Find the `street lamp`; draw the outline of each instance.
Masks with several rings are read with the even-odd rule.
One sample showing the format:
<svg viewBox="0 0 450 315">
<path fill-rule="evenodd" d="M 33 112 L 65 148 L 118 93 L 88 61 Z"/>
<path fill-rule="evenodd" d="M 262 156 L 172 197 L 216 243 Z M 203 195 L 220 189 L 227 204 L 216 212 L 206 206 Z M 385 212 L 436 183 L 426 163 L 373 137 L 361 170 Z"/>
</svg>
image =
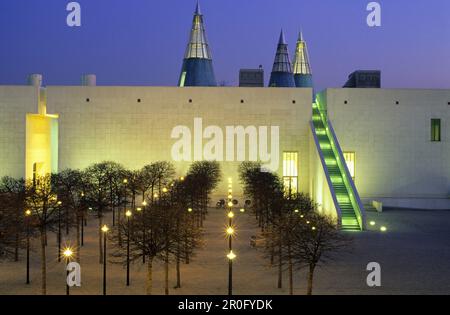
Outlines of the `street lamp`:
<svg viewBox="0 0 450 315">
<path fill-rule="evenodd" d="M 193 211 L 193 209 L 192 208 L 188 208 L 188 211 L 189 213 Z"/>
<path fill-rule="evenodd" d="M 130 219 L 132 215 L 132 213 L 129 209 L 126 213 L 127 221 L 127 262 L 126 281 L 126 285 L 129 286 L 130 282 Z"/>
<path fill-rule="evenodd" d="M 30 251 L 30 217 L 32 213 L 29 209 L 25 211 L 26 223 L 26 237 L 27 235 L 26 244 L 26 284 L 30 284 L 29 274 L 30 266 L 30 261 L 29 257 Z"/>
<path fill-rule="evenodd" d="M 103 251 L 103 295 L 106 295 L 106 242 L 107 244 L 106 240 L 107 234 L 109 230 L 108 226 L 106 224 L 104 225 L 103 225 L 101 229 L 104 234 Z"/>
<path fill-rule="evenodd" d="M 165 186 L 162 190 L 163 193 L 167 193 L 168 191 L 168 190 Z"/>
<path fill-rule="evenodd" d="M 69 272 L 67 269 L 67 267 L 74 253 L 72 249 L 69 247 L 68 247 L 63 250 L 63 255 L 65 259 L 66 263 L 66 295 L 70 295 L 70 288 L 68 283 L 67 282 L 67 278 L 69 274 Z"/>
<path fill-rule="evenodd" d="M 145 248 L 146 236 L 146 221 L 145 214 L 147 203 L 145 199 L 142 203 L 142 209 L 143 235 L 143 245 L 142 254 L 143 264 L 147 263 L 146 262 Z"/>
<path fill-rule="evenodd" d="M 228 295 L 232 295 L 232 263 L 236 256 L 231 249 L 227 255 L 227 256 L 229 263 L 229 270 L 228 287 Z"/>
</svg>

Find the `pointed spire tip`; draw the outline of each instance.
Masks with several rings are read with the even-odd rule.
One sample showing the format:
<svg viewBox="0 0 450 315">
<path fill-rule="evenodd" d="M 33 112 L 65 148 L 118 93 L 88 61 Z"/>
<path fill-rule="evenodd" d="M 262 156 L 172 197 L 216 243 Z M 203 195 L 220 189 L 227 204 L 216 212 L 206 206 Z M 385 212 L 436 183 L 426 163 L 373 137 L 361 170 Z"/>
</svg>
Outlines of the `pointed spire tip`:
<svg viewBox="0 0 450 315">
<path fill-rule="evenodd" d="M 282 28 L 280 34 L 279 43 L 277 44 L 286 44 L 284 33 Z"/>
<path fill-rule="evenodd" d="M 195 14 L 197 15 L 201 15 L 200 4 L 199 5 L 199 0 L 197 0 L 196 5 Z"/>
</svg>

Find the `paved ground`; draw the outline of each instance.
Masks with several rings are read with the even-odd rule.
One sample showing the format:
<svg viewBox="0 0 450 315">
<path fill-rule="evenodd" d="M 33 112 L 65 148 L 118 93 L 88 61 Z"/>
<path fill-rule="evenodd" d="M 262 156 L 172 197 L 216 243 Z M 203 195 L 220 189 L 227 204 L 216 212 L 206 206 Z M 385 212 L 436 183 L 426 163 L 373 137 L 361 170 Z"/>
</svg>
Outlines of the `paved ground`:
<svg viewBox="0 0 450 315">
<path fill-rule="evenodd" d="M 418 211 L 390 210 L 380 214 L 373 212 L 368 213 L 369 220 L 376 220 L 376 226 L 363 233 L 352 233 L 355 239 L 353 251 L 343 256 L 340 260 L 317 271 L 314 293 L 319 294 L 450 294 L 450 211 Z M 190 264 L 182 266 L 182 289 L 172 289 L 175 282 L 175 269 L 171 268 L 171 294 L 227 294 L 227 271 L 226 244 L 224 229 L 227 219 L 223 210 L 211 209 L 206 223 L 205 245 Z M 287 287 L 277 290 L 277 268 L 270 268 L 261 253 L 250 247 L 248 238 L 257 232 L 254 219 L 246 214 L 238 213 L 235 221 L 239 232 L 235 241 L 235 251 L 238 256 L 234 265 L 234 294 L 287 294 Z M 31 285 L 25 285 L 25 261 L 0 263 L 0 294 L 40 294 L 40 282 L 39 252 L 36 250 L 32 257 Z M 86 244 L 82 251 L 82 288 L 72 288 L 71 294 L 101 294 L 102 267 L 98 263 L 96 228 L 96 220 L 92 219 L 88 225 Z M 137 262 L 132 268 L 130 288 L 125 286 L 125 270 L 116 265 L 108 266 L 108 294 L 145 294 L 145 267 Z M 48 294 L 65 294 L 65 277 L 64 264 L 56 261 L 55 235 L 50 235 L 48 251 Z M 366 286 L 366 264 L 372 261 L 380 263 L 382 267 L 382 288 L 370 288 Z M 163 294 L 163 268 L 159 264 L 155 266 L 154 294 Z M 297 272 L 295 276 L 295 294 L 305 294 L 306 282 L 304 272 Z M 378 231 L 380 225 L 384 225 L 389 229 L 384 234 Z"/>
</svg>

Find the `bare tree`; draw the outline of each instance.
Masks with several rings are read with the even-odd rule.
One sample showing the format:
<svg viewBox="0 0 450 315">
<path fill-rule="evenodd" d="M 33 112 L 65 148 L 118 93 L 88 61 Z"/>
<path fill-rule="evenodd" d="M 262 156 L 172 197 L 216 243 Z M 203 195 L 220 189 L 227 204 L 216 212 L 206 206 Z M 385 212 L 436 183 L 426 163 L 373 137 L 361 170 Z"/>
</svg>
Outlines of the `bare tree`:
<svg viewBox="0 0 450 315">
<path fill-rule="evenodd" d="M 6 243 L 14 244 L 14 261 L 19 261 L 19 250 L 24 237 L 24 228 L 23 223 L 25 195 L 25 183 L 24 179 L 16 179 L 7 176 L 2 178 L 0 181 L 0 196 L 2 197 L 3 215 L 3 226 L 8 230 L 8 234 L 3 235 L 3 241 L 10 240 Z"/>
<path fill-rule="evenodd" d="M 31 213 L 33 225 L 34 228 L 38 229 L 40 235 L 41 255 L 41 275 L 42 279 L 41 286 L 42 294 L 46 295 L 46 245 L 47 231 L 54 231 L 54 227 L 58 222 L 58 208 L 56 191 L 51 179 L 52 175 L 48 174 L 49 175 L 39 176 L 34 179 L 36 180 L 30 180 L 26 182 L 26 204 Z"/>
<path fill-rule="evenodd" d="M 339 230 L 334 219 L 316 212 L 305 215 L 301 220 L 301 224 L 297 224 L 295 229 L 291 231 L 292 242 L 291 244 L 293 264 L 298 268 L 308 268 L 307 294 L 311 296 L 313 289 L 314 272 L 316 268 L 328 263 L 338 258 L 337 254 L 351 250 L 352 238 L 347 234 Z"/>
<path fill-rule="evenodd" d="M 85 170 L 88 181 L 86 184 L 86 189 L 85 198 L 90 210 L 94 212 L 98 220 L 99 263 L 103 263 L 103 249 L 102 242 L 103 234 L 101 230 L 103 223 L 104 212 L 110 207 L 113 196 L 111 188 L 113 184 L 114 163 L 108 162 L 103 162 L 101 163 L 93 164 Z"/>
</svg>

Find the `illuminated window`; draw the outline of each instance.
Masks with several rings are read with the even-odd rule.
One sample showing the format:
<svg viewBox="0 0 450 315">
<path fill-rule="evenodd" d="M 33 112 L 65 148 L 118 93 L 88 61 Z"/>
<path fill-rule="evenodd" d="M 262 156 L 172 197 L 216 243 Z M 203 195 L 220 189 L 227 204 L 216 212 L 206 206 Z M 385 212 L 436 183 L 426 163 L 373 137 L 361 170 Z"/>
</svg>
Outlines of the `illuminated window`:
<svg viewBox="0 0 450 315">
<path fill-rule="evenodd" d="M 442 141 L 441 140 L 441 120 L 439 119 L 431 119 L 431 141 L 436 142 Z"/>
<path fill-rule="evenodd" d="M 354 181 L 355 179 L 355 152 L 343 152 L 344 158 L 346 162 L 350 175 Z"/>
<path fill-rule="evenodd" d="M 297 193 L 298 189 L 298 152 L 283 152 L 283 183 L 285 191 L 288 194 Z"/>
</svg>

